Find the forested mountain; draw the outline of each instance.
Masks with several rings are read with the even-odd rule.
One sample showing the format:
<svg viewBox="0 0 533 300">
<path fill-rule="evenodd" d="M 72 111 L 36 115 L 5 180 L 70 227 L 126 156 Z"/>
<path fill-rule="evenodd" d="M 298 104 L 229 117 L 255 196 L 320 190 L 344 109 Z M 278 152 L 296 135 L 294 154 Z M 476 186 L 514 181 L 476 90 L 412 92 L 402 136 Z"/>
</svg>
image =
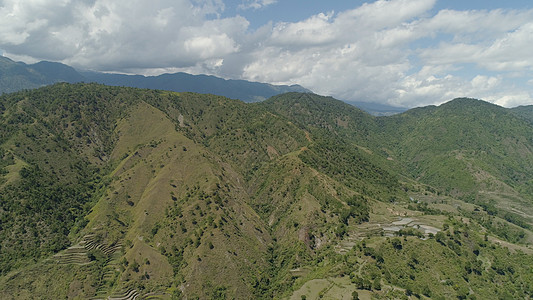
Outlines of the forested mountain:
<svg viewBox="0 0 533 300">
<path fill-rule="evenodd" d="M 30 65 L 20 62 L 15 62 L 6 57 L 0 56 L 0 94 L 13 92 L 25 89 L 32 89 L 59 82 L 75 83 L 84 82 L 94 82 L 114 86 L 120 86 L 155 89 L 182 92 L 192 92 L 219 95 L 234 99 L 239 99 L 246 102 L 253 102 L 262 101 L 275 95 L 290 92 L 311 92 L 298 85 L 277 85 L 241 80 L 227 80 L 213 76 L 201 75 L 193 75 L 185 73 L 165 74 L 157 76 L 130 75 L 84 71 L 78 71 L 69 66 L 59 63 L 43 61 Z"/>
<path fill-rule="evenodd" d="M 513 112 L 518 115 L 532 122 L 533 122 L 533 105 L 530 105 L 526 106 L 519 106 L 512 109 Z"/>
<path fill-rule="evenodd" d="M 77 82 L 84 81 L 84 77 L 72 68 L 63 64 L 47 62 L 40 62 L 32 65 L 28 65 L 20 62 L 15 62 L 6 57 L 0 56 L 0 94 L 13 92 L 25 89 L 32 89 L 59 82 Z"/>
<path fill-rule="evenodd" d="M 25 89 L 32 89 L 59 82 L 75 83 L 84 82 L 94 82 L 114 86 L 121 86 L 165 90 L 179 92 L 192 92 L 218 95 L 247 102 L 256 102 L 265 100 L 273 96 L 289 92 L 295 92 L 310 93 L 311 91 L 299 85 L 277 85 L 241 80 L 227 80 L 213 76 L 203 75 L 193 75 L 185 73 L 164 74 L 157 76 L 132 75 L 86 71 L 78 71 L 69 66 L 59 63 L 43 61 L 28 65 L 21 62 L 15 62 L 6 57 L 0 56 L 0 94 L 13 92 Z M 390 115 L 402 112 L 407 109 L 374 103 L 347 101 L 349 103 L 366 111 L 373 115 Z"/>
<path fill-rule="evenodd" d="M 458 196 L 481 190 L 480 184 L 484 185 L 483 190 L 493 188 L 497 189 L 500 184 L 510 185 L 516 188 L 527 188 L 533 169 L 533 150 L 532 146 L 533 134 L 530 123 L 514 115 L 513 111 L 483 101 L 472 99 L 456 99 L 440 106 L 413 110 L 403 114 L 380 120 L 380 124 L 392 135 L 399 139 L 389 138 L 391 148 L 399 160 L 405 162 L 414 178 L 420 178 L 430 184 L 441 187 L 448 192 Z M 468 174 L 466 178 L 458 174 Z"/>
<path fill-rule="evenodd" d="M 219 96 L 86 84 L 62 84 L 0 96 L 0 298 L 5 299 L 124 298 L 199 299 L 293 299 L 338 298 L 527 299 L 533 295 L 532 203 L 533 199 L 533 127 L 528 109 L 510 110 L 478 100 L 457 99 L 437 107 L 418 108 L 392 117 L 375 117 L 340 101 L 307 93 L 286 93 L 258 103 L 246 103 Z"/>
<path fill-rule="evenodd" d="M 233 99 L 238 99 L 247 102 L 255 102 L 262 101 L 275 95 L 290 92 L 310 92 L 310 91 L 298 85 L 286 86 L 288 85 L 274 85 L 263 83 L 240 80 L 227 80 L 213 76 L 203 75 L 193 75 L 185 73 L 164 74 L 156 76 L 126 75 L 109 73 L 89 72 L 81 72 L 89 81 L 114 86 L 122 86 L 166 90 L 180 92 L 192 92 L 224 96 Z"/>
</svg>

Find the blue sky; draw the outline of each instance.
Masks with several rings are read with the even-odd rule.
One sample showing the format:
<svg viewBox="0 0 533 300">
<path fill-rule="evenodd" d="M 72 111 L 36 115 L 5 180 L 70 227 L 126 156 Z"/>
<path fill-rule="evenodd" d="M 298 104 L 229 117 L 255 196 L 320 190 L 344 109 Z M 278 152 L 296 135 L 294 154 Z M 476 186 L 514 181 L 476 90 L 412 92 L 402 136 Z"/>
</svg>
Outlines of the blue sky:
<svg viewBox="0 0 533 300">
<path fill-rule="evenodd" d="M 456 97 L 474 97 L 509 107 L 533 103 L 533 11 L 533 1 L 429 0 L 329 1 L 303 0 L 114 0 L 0 0 L 0 48 L 6 57 L 27 62 L 46 60 L 62 62 L 81 69 L 150 75 L 179 71 L 280 84 L 300 84 L 320 94 L 333 96 L 341 100 L 373 102 L 406 107 L 443 103 Z"/>
<path fill-rule="evenodd" d="M 224 1 L 225 5 L 223 16 L 228 17 L 233 15 L 240 14 L 247 18 L 251 22 L 250 27 L 257 28 L 271 22 L 296 22 L 315 14 L 333 11 L 338 12 L 353 9 L 366 3 L 376 2 L 374 1 L 363 1 L 359 0 L 355 1 L 339 0 L 332 1 L 314 0 L 294 0 L 276 1 L 269 5 L 263 5 L 257 9 L 248 9 L 238 8 L 245 3 L 261 3 L 261 1 L 251 1 L 233 0 L 231 1 Z M 527 0 L 514 0 L 509 1 L 493 0 L 441 0 L 436 3 L 432 11 L 438 11 L 443 9 L 466 10 L 514 9 L 529 9 L 533 8 L 533 1 Z"/>
<path fill-rule="evenodd" d="M 270 22 L 276 23 L 279 22 L 296 22 L 317 14 L 333 11 L 339 12 L 357 7 L 369 1 L 341 1 L 293 0 L 277 1 L 271 4 L 256 9 L 252 8 L 247 9 L 239 8 L 244 2 L 241 0 L 235 0 L 231 1 L 224 1 L 226 7 L 223 13 L 224 16 L 229 16 L 239 14 L 250 20 L 250 28 L 258 28 Z"/>
</svg>

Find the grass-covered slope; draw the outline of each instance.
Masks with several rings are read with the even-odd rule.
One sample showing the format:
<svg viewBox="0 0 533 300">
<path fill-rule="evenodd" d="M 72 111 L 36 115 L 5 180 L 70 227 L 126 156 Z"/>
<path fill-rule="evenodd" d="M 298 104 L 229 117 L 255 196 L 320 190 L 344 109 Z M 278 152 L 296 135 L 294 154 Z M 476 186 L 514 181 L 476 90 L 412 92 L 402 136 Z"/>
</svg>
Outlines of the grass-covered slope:
<svg viewBox="0 0 533 300">
<path fill-rule="evenodd" d="M 530 195 L 532 124 L 508 110 L 482 102 L 462 99 L 444 105 L 413 110 L 394 117 L 376 118 L 335 99 L 308 94 L 288 93 L 261 103 L 248 104 L 218 96 L 112 87 L 93 84 L 61 84 L 0 97 L 0 202 L 0 298 L 99 298 L 225 299 L 276 298 L 347 298 L 355 291 L 362 299 L 374 298 L 526 298 L 532 296 L 531 258 Z"/>
<path fill-rule="evenodd" d="M 152 292 L 207 297 L 213 292 L 239 297 L 278 295 L 291 284 L 284 282 L 292 265 L 271 258 L 292 259 L 292 254 L 299 253 L 304 257 L 337 238 L 338 224 L 363 221 L 368 213 L 366 197 L 386 186 L 379 180 L 369 180 L 380 176 L 368 163 L 363 163 L 368 181 L 348 182 L 330 166 L 326 172 L 313 160 L 319 157 L 323 138 L 308 131 L 261 105 L 250 105 L 220 97 L 87 85 L 60 84 L 34 91 L 8 95 L 2 99 L 4 119 L 2 146 L 4 159 L 2 229 L 3 272 L 9 291 L 20 276 L 19 266 L 31 264 L 31 259 L 45 258 L 72 245 L 57 255 L 58 269 L 51 268 L 49 259 L 40 262 L 26 272 L 33 272 L 44 264 L 58 273 L 65 263 L 77 264 L 69 278 L 81 276 L 77 290 L 65 289 L 53 295 L 111 295 L 131 289 L 141 293 Z M 272 224 L 273 215 L 264 213 L 267 206 L 291 207 L 306 194 L 310 194 L 316 207 L 302 214 L 301 209 L 286 211 Z M 43 273 L 23 285 L 36 293 L 47 293 L 41 287 L 52 278 Z M 264 193 L 262 186 L 267 182 L 280 179 L 275 188 L 280 194 Z M 326 224 L 307 224 L 306 218 L 314 214 L 330 221 Z M 294 177 L 294 182 L 287 182 L 289 176 L 295 176 L 292 163 L 297 163 L 307 178 Z M 87 288 L 82 284 L 94 276 L 95 264 L 100 264 L 98 278 Z M 337 195 L 324 200 L 324 190 Z M 311 245 L 309 239 L 328 241 Z M 342 196 L 337 187 L 346 191 Z M 272 197 L 279 201 L 275 206 Z"/>
<path fill-rule="evenodd" d="M 178 131 L 180 122 L 174 123 L 166 114 L 150 105 L 165 96 L 158 92 L 106 87 L 95 85 L 59 85 L 35 92 L 15 95 L 22 99 L 6 98 L 6 115 L 26 100 L 35 116 L 29 128 L 46 122 L 47 135 L 55 134 L 63 137 L 61 146 L 47 147 L 38 136 L 17 137 L 12 131 L 21 127 L 14 124 L 6 129 L 6 156 L 13 155 L 35 170 L 20 173 L 20 178 L 9 182 L 5 180 L 2 222 L 2 234 L 9 238 L 3 239 L 4 274 L 31 258 L 50 255 L 80 240 L 83 245 L 80 255 L 86 259 L 72 261 L 68 254 L 59 256 L 57 268 L 63 269 L 64 260 L 78 265 L 67 278 L 77 277 L 81 285 L 76 289 L 58 290 L 54 297 L 62 298 L 72 294 L 84 297 L 92 295 L 112 295 L 132 289 L 139 293 L 154 292 L 168 294 L 206 295 L 221 290 L 239 298 L 249 297 L 253 291 L 251 275 L 260 272 L 260 267 L 266 264 L 264 258 L 270 239 L 257 215 L 245 203 L 246 195 L 236 173 L 205 149 Z M 25 288 L 37 294 L 46 294 L 42 284 L 54 284 L 48 274 L 44 273 L 23 284 Z M 38 236 L 30 230 L 28 239 L 17 235 L 40 222 L 51 228 Z M 56 152 L 56 148 L 67 151 L 48 160 L 40 157 L 41 153 Z M 6 277 L 9 294 L 12 281 L 22 276 L 16 271 Z M 47 265 L 55 261 L 45 260 L 28 271 Z M 62 182 L 77 189 L 54 188 Z M 52 246 L 42 242 L 57 239 L 62 243 Z M 63 110 L 74 109 L 78 116 L 71 116 Z M 182 119 L 189 120 L 190 115 L 183 111 Z M 58 183 L 49 177 L 56 174 Z M 94 169 L 95 174 L 81 172 Z M 92 282 L 89 288 L 85 285 L 86 281 Z"/>
<path fill-rule="evenodd" d="M 81 229 L 84 225 L 84 217 L 91 205 L 95 192 L 102 183 L 102 171 L 113 143 L 112 134 L 114 123 L 109 121 L 112 114 L 121 115 L 120 106 L 112 107 L 106 102 L 97 100 L 96 94 L 103 98 L 109 97 L 113 93 L 103 87 L 92 89 L 90 96 L 82 90 L 61 86 L 30 93 L 13 94 L 2 99 L 2 120 L 1 133 L 3 174 L 1 191 L 2 247 L 2 273 L 6 272 L 21 259 L 37 259 L 42 255 L 50 254 L 61 249 L 70 243 L 67 237 L 73 228 Z"/>
</svg>

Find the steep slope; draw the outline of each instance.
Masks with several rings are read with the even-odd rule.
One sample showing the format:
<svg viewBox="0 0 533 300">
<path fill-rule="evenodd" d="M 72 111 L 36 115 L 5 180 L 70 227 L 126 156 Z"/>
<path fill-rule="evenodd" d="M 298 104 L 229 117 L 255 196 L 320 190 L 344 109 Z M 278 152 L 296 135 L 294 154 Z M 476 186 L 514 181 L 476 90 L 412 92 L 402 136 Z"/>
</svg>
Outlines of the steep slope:
<svg viewBox="0 0 533 300">
<path fill-rule="evenodd" d="M 11 154 L 36 170 L 9 183 L 3 188 L 2 232 L 3 238 L 2 273 L 7 272 L 37 253 L 46 256 L 68 246 L 68 236 L 83 245 L 75 261 L 69 251 L 57 257 L 57 262 L 46 260 L 26 271 L 32 279 L 23 283 L 27 293 L 47 294 L 51 297 L 113 295 L 123 292 L 201 295 L 206 298 L 210 293 L 223 292 L 238 298 L 248 298 L 253 291 L 251 279 L 266 264 L 265 257 L 270 238 L 258 216 L 245 204 L 246 196 L 238 175 L 199 145 L 175 130 L 180 127 L 149 103 L 151 97 L 160 97 L 161 93 L 91 85 L 57 85 L 43 90 L 13 95 L 7 98 L 5 116 L 19 109 L 21 114 L 30 111 L 32 116 L 15 117 L 27 121 L 23 124 L 10 122 L 14 117 L 6 118 L 11 125 L 5 129 L 6 155 Z M 19 244 L 20 232 L 28 232 L 34 221 L 52 227 L 49 231 L 23 239 L 35 243 Z M 50 274 L 65 272 L 64 288 L 48 293 L 42 285 L 56 284 Z M 73 174 L 64 164 L 80 171 L 90 168 L 103 168 L 95 183 L 84 173 Z M 40 178 L 47 178 L 50 174 L 57 174 L 58 180 L 77 189 L 55 188 L 54 184 L 45 180 L 35 183 Z M 63 145 L 43 147 L 44 137 L 51 134 L 61 135 Z M 39 211 L 25 203 L 23 213 L 14 209 L 19 201 L 44 206 Z M 14 272 L 6 277 L 7 293 L 13 288 L 9 283 L 24 275 Z M 16 136 L 17 130 L 26 132 L 43 126 L 42 132 Z M 54 240 L 55 235 L 62 243 L 50 245 L 38 241 Z M 93 201 L 97 201 L 85 222 L 83 218 Z M 40 157 L 41 152 L 50 153 L 54 160 Z M 56 147 L 67 152 L 56 156 Z M 70 261 L 78 266 L 65 270 Z M 45 206 L 43 197 L 54 202 Z M 68 220 L 57 213 L 68 212 Z M 43 267 L 48 269 L 48 273 L 36 272 Z M 86 179 L 92 184 L 84 190 Z M 94 118 L 103 120 L 97 124 L 93 123 Z M 73 117 L 66 112 L 75 109 Z M 26 183 L 26 178 L 35 178 L 32 182 Z M 27 185 L 36 185 L 27 191 Z M 78 194 L 86 196 L 78 200 Z"/>
<path fill-rule="evenodd" d="M 124 257 L 130 266 L 136 262 L 140 265 L 137 270 L 127 270 L 121 274 L 121 280 L 137 281 L 137 290 L 164 291 L 170 288 L 188 295 L 199 295 L 207 297 L 221 287 L 232 297 L 245 298 L 250 296 L 251 283 L 242 281 L 230 274 L 242 274 L 242 278 L 250 278 L 265 265 L 264 257 L 270 240 L 262 223 L 244 201 L 246 197 L 236 179 L 225 173 L 233 173 L 230 168 L 223 172 L 217 159 L 182 134 L 175 131 L 175 125 L 160 111 L 145 103 L 141 103 L 127 118 L 120 121 L 117 127 L 118 141 L 111 158 L 125 157 L 112 173 L 115 180 L 106 196 L 100 200 L 89 217 L 91 234 L 100 234 L 110 240 L 110 226 L 116 226 L 114 233 L 124 233 L 115 238 L 129 246 L 125 251 Z M 116 287 L 125 291 L 130 285 Z M 145 283 L 147 277 L 154 279 Z M 158 284 L 149 286 L 150 281 Z"/>
<path fill-rule="evenodd" d="M 300 126 L 294 121 L 272 111 L 266 103 L 246 104 L 239 101 L 231 101 L 218 97 L 183 94 L 193 101 L 159 101 L 158 106 L 185 131 L 187 136 L 203 145 L 242 176 L 241 181 L 249 197 L 248 202 L 268 227 L 268 232 L 276 242 L 271 245 L 271 255 L 277 258 L 271 262 L 270 270 L 258 278 L 258 288 L 263 296 L 276 296 L 291 285 L 293 277 L 289 271 L 297 266 L 309 264 L 316 258 L 319 252 L 337 242 L 343 235 L 338 233 L 349 222 L 363 222 L 369 210 L 368 201 L 375 198 L 384 199 L 394 192 L 399 197 L 406 197 L 400 190 L 397 178 L 369 162 L 367 153 L 349 148 L 338 148 L 342 143 L 339 139 L 336 144 L 314 129 Z M 324 150 L 332 159 L 334 154 L 346 163 L 347 167 L 330 166 L 324 169 L 318 161 L 324 157 Z M 179 111 L 190 116 L 181 120 Z M 302 202 L 309 203 L 310 207 L 302 208 Z M 324 148 L 328 142 L 331 149 Z M 357 166 L 355 170 L 347 166 Z"/>
<path fill-rule="evenodd" d="M 275 113 L 285 116 L 300 127 L 305 129 L 309 132 L 321 136 L 319 140 L 324 141 L 324 146 L 329 144 L 328 149 L 336 149 L 335 152 L 356 153 L 356 156 L 364 157 L 365 161 L 369 163 L 368 168 L 376 168 L 387 171 L 383 174 L 390 174 L 399 175 L 404 173 L 402 162 L 391 159 L 388 144 L 383 142 L 391 138 L 381 136 L 382 127 L 377 118 L 359 109 L 341 101 L 328 97 L 311 94 L 289 93 L 273 97 L 261 104 Z M 324 155 L 325 160 L 331 158 Z M 349 169 L 353 166 L 348 163 Z"/>
<path fill-rule="evenodd" d="M 38 258 L 61 249 L 69 244 L 68 235 L 71 229 L 80 230 L 84 225 L 83 218 L 90 206 L 92 198 L 101 181 L 102 170 L 113 142 L 112 130 L 115 124 L 109 119 L 120 115 L 122 106 L 96 100 L 119 94 L 104 88 L 91 90 L 90 96 L 87 89 L 73 89 L 57 86 L 53 88 L 45 88 L 37 92 L 13 94 L 2 99 L 2 114 L 1 139 L 3 159 L 2 202 L 2 274 L 7 271 L 21 260 Z"/>
<path fill-rule="evenodd" d="M 370 132 L 374 130 L 374 117 L 356 108 L 341 101 L 329 97 L 325 97 L 307 93 L 289 93 L 273 97 L 263 103 L 267 108 L 296 122 L 301 126 L 327 130 L 336 135 L 346 136 L 348 135 L 352 136 L 355 134 L 363 143 Z"/>
<path fill-rule="evenodd" d="M 530 166 L 512 166 L 519 160 L 530 161 L 531 125 L 505 109 L 472 100 L 457 100 L 445 105 L 414 110 L 395 117 L 375 118 L 340 101 L 310 94 L 288 93 L 261 103 L 248 104 L 218 96 L 104 86 L 96 84 L 59 84 L 0 97 L 1 129 L 0 234 L 0 299 L 122 298 L 196 298 L 205 299 L 228 298 L 339 298 L 356 292 L 365 297 L 390 298 L 412 297 L 453 298 L 526 298 L 532 296 L 533 277 L 530 272 L 533 236 L 527 216 L 531 208 L 527 188 Z M 484 177 L 466 186 L 450 175 L 467 178 L 483 171 Z M 414 168 L 438 172 L 443 180 L 415 172 Z M 456 168 L 452 159 L 458 156 L 469 164 L 463 168 Z M 507 203 L 512 203 L 510 215 L 497 209 Z M 454 169 L 453 175 L 446 171 L 450 164 Z M 444 130 L 452 136 L 436 134 Z M 482 157 L 472 151 L 485 151 Z"/>
<path fill-rule="evenodd" d="M 16 270 L 5 277 L 8 291 L 21 275 L 17 269 L 31 258 L 45 257 L 69 246 L 69 239 L 75 245 L 56 255 L 57 266 L 50 266 L 53 261 L 46 260 L 27 270 L 33 279 L 23 284 L 28 291 L 43 293 L 42 287 L 51 284 L 49 273 L 65 272 L 72 288 L 58 289 L 56 296 L 106 296 L 129 292 L 195 295 L 208 298 L 211 293 L 224 293 L 231 297 L 246 298 L 252 295 L 268 297 L 281 293 L 291 286 L 290 271 L 296 264 L 307 265 L 319 248 L 333 244 L 338 238 L 339 224 L 364 221 L 368 213 L 368 197 L 377 197 L 379 190 L 387 190 L 386 183 L 369 178 L 378 178 L 383 174 L 367 167 L 358 181 L 349 182 L 330 167 L 324 172 L 314 161 L 319 157 L 324 138 L 309 132 L 260 105 L 251 105 L 216 96 L 162 92 L 100 86 L 61 84 L 33 91 L 9 95 L 3 98 L 2 105 L 6 123 L 2 137 L 6 171 L 3 192 L 3 224 L 19 224 L 2 228 L 4 257 L 2 273 Z M 26 233 L 35 222 L 44 222 L 51 229 L 27 238 L 28 243 L 18 244 L 16 238 Z M 348 152 L 347 163 L 356 156 L 362 166 L 372 166 L 357 152 Z M 304 198 L 313 203 L 303 214 L 295 205 Z M 277 207 L 292 207 L 287 212 L 271 211 L 273 198 Z M 312 215 L 329 222 L 309 223 L 305 218 Z M 53 200 L 37 212 L 33 206 L 43 204 L 42 197 Z M 278 180 L 274 190 L 264 190 L 265 183 Z M 50 272 L 38 275 L 34 272 L 45 266 Z M 77 264 L 76 269 L 64 270 L 67 263 Z M 52 247 L 40 241 L 59 240 Z M 74 189 L 55 187 L 56 181 Z M 296 253 L 302 259 L 289 263 Z M 22 211 L 12 209 L 23 202 Z M 65 218 L 57 213 L 69 213 Z M 296 176 L 301 171 L 304 177 Z"/>
<path fill-rule="evenodd" d="M 393 182 L 403 181 L 401 189 L 408 191 L 420 190 L 415 182 L 426 184 L 428 189 L 462 199 L 482 206 L 484 210 L 516 225 L 508 228 L 501 222 L 477 218 L 494 233 L 504 239 L 516 241 L 525 239 L 520 229 L 529 229 L 533 222 L 531 179 L 533 175 L 532 164 L 533 160 L 532 127 L 527 121 L 515 115 L 515 111 L 474 99 L 457 99 L 437 107 L 432 106 L 414 109 L 402 114 L 389 117 L 374 118 L 339 101 L 309 94 L 288 94 L 274 97 L 264 103 L 278 113 L 288 117 L 300 126 L 307 126 L 307 130 L 321 132 L 323 136 L 342 138 L 348 148 L 342 148 L 337 144 L 334 148 L 348 154 L 347 149 L 357 149 L 361 155 L 365 155 L 370 168 L 388 170 L 383 174 L 392 174 L 397 177 Z M 338 171 L 342 165 L 361 166 L 353 163 L 337 164 L 344 161 L 326 151 L 325 160 L 319 163 L 324 166 L 333 161 Z M 396 192 L 383 193 L 379 200 L 402 199 L 401 193 Z M 331 149 L 323 144 L 320 150 Z M 366 183 L 372 177 L 364 177 Z M 349 180 L 357 183 L 357 177 Z M 381 176 L 384 183 L 386 176 Z M 527 107 L 522 110 L 527 113 Z"/>
<path fill-rule="evenodd" d="M 507 109 L 478 100 L 468 99 L 456 99 L 439 107 L 413 111 L 386 119 L 382 123 L 391 136 L 398 137 L 393 141 L 399 143 L 396 153 L 400 159 L 408 162 L 414 175 L 422 178 L 429 183 L 434 183 L 438 180 L 440 186 L 447 188 L 451 192 L 455 185 L 458 192 L 469 192 L 474 186 L 475 178 L 455 178 L 449 174 L 439 173 L 448 171 L 438 169 L 437 164 L 444 159 L 447 166 L 455 166 L 461 170 L 465 170 L 470 164 L 474 168 L 479 168 L 491 174 L 497 174 L 499 180 L 514 186 L 526 184 L 533 170 L 531 162 L 533 146 L 531 142 L 533 137 L 530 124 L 516 117 Z M 430 168 L 434 165 L 433 169 L 419 169 L 421 165 Z M 442 177 L 451 181 L 446 183 Z"/>
</svg>

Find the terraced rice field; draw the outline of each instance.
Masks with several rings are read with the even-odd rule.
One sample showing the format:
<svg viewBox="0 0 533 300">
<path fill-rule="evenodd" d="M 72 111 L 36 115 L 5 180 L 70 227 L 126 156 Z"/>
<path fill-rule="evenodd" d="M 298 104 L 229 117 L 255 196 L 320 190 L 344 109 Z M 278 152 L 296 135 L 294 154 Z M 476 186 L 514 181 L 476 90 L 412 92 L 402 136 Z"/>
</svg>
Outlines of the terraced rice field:
<svg viewBox="0 0 533 300">
<path fill-rule="evenodd" d="M 398 220 L 388 223 L 383 223 L 371 222 L 358 225 L 337 245 L 335 247 L 336 252 L 340 254 L 345 254 L 353 248 L 357 243 L 365 238 L 380 236 L 391 237 L 396 235 L 402 229 L 409 228 L 413 228 L 421 232 L 424 236 L 424 238 L 428 238 L 430 234 L 434 235 L 441 230 L 428 224 L 425 221 L 414 217 L 398 217 Z"/>
</svg>

